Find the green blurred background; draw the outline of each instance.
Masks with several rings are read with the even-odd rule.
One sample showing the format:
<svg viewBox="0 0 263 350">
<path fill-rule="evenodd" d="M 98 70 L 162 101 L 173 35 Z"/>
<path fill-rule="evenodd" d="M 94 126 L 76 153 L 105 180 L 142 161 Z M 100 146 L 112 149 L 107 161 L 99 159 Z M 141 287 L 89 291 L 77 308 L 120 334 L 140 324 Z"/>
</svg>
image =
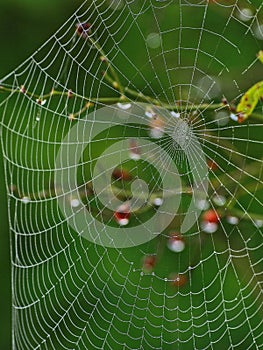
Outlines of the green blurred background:
<svg viewBox="0 0 263 350">
<path fill-rule="evenodd" d="M 30 55 L 57 30 L 60 26 L 73 12 L 82 2 L 81 0 L 68 1 L 62 0 L 36 0 L 10 0 L 0 2 L 0 43 L 1 47 L 0 64 L 0 79 L 10 72 L 26 59 Z M 9 239 L 7 212 L 7 204 L 3 169 L 2 152 L 0 158 L 0 219 L 1 223 L 0 238 L 0 326 L 0 350 L 11 350 L 11 279 Z"/>
<path fill-rule="evenodd" d="M 23 1 L 13 0 L 0 6 L 1 50 L 2 54 L 0 57 L 0 77 L 3 77 L 15 68 L 18 64 L 22 62 L 44 42 L 48 39 L 51 34 L 58 28 L 81 3 L 83 1 L 66 2 L 63 0 L 56 0 L 56 1 L 44 0 L 35 1 L 31 0 Z M 1 197 L 1 205 L 0 209 L 2 222 L 2 226 L 0 244 L 0 254 L 1 264 L 0 280 L 1 289 L 0 308 L 1 312 L 0 317 L 0 349 L 6 350 L 11 349 L 11 294 L 10 285 L 9 240 L 5 192 L 4 187 L 3 165 L 1 160 L 1 179 L 0 183 Z M 227 76 L 225 92 L 230 96 L 235 97 L 238 93 L 231 84 L 227 85 L 230 81 L 232 83 L 235 77 L 238 81 L 239 85 L 245 88 L 248 87 L 250 82 L 240 77 L 241 66 L 246 67 L 255 58 L 255 54 L 260 48 L 257 42 L 250 36 L 245 36 L 245 28 L 236 23 L 233 27 L 229 27 L 227 34 L 231 33 L 234 42 L 238 44 L 240 48 L 245 54 L 238 57 L 233 49 L 230 53 L 227 45 L 217 52 L 218 58 L 220 59 L 231 68 L 231 73 Z M 225 21 L 222 21 L 222 17 L 213 12 L 207 23 L 211 21 L 210 26 L 214 25 L 221 34 L 223 32 Z M 226 283 L 228 289 L 223 296 L 226 298 L 233 299 L 231 292 L 239 290 L 240 286 L 236 286 L 232 283 Z M 206 266 L 207 269 L 206 274 L 209 282 L 210 267 L 220 267 L 223 269 L 225 262 L 223 258 L 221 263 L 213 262 L 211 266 Z M 191 33 L 189 31 L 187 41 L 188 45 L 196 46 L 196 36 L 191 37 Z M 237 236 L 235 242 L 231 242 L 234 248 L 240 243 L 242 245 L 245 236 L 241 237 Z M 130 52 L 131 58 L 135 47 L 128 42 L 125 52 Z M 169 45 L 166 49 L 171 51 L 174 46 L 173 36 L 170 41 L 167 41 Z M 212 47 L 216 44 L 211 37 L 211 42 L 204 47 L 205 51 L 209 52 L 208 45 Z M 233 271 L 231 270 L 227 277 L 228 282 L 234 280 Z M 251 81 L 259 75 L 255 74 L 253 66 L 250 73 Z M 141 52 L 139 52 L 135 59 L 142 62 Z M 194 58 L 190 56 L 187 51 L 187 61 L 189 58 L 189 66 Z M 168 24 L 175 20 L 171 12 L 171 18 L 168 18 Z M 198 22 L 198 16 L 192 20 Z M 199 36 L 199 31 L 195 31 L 195 35 Z M 222 247 L 218 246 L 221 250 L 225 249 L 222 243 Z M 213 250 L 212 245 L 207 251 L 210 253 L 209 249 Z M 134 38 L 130 38 L 132 43 L 134 43 Z M 201 325 L 205 321 L 201 318 Z M 218 284 L 217 288 L 220 289 L 221 285 Z M 199 275 L 194 275 L 197 280 Z M 154 302 L 158 305 L 158 299 Z M 166 315 L 168 321 L 170 315 Z M 216 328 L 220 329 L 218 323 Z M 120 285 L 124 282 L 120 280 Z M 146 27 L 147 23 L 142 25 Z M 129 74 L 132 75 L 132 69 Z M 136 285 L 136 279 L 133 284 Z M 171 261 L 174 257 L 169 258 Z M 257 1 L 257 5 L 261 2 Z M 248 155 L 247 147 L 246 151 Z"/>
</svg>

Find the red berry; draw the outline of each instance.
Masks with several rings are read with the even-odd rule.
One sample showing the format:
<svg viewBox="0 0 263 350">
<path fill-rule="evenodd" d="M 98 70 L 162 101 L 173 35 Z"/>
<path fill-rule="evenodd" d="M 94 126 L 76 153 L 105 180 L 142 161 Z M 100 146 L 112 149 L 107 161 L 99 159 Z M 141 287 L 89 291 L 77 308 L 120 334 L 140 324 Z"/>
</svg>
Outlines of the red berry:
<svg viewBox="0 0 263 350">
<path fill-rule="evenodd" d="M 128 224 L 131 215 L 129 205 L 128 205 L 124 203 L 124 204 L 119 207 L 114 213 L 114 216 L 115 220 L 118 224 L 123 226 Z"/>
<path fill-rule="evenodd" d="M 143 263 L 143 269 L 145 272 L 149 272 L 153 270 L 152 269 L 155 267 L 156 261 L 156 257 L 154 256 L 145 256 Z"/>
<path fill-rule="evenodd" d="M 216 211 L 211 209 L 209 210 L 205 212 L 204 211 L 203 218 L 202 216 L 203 221 L 211 223 L 218 223 L 220 218 Z"/>
<path fill-rule="evenodd" d="M 212 160 L 207 160 L 207 164 L 209 169 L 213 171 L 217 170 L 218 168 L 218 166 L 216 162 Z"/>
<path fill-rule="evenodd" d="M 118 221 L 125 219 L 129 219 L 130 217 L 130 213 L 128 212 L 124 212 L 116 211 L 114 214 L 114 216 L 117 222 Z"/>
<path fill-rule="evenodd" d="M 172 276 L 172 282 L 171 280 L 172 285 L 176 287 L 180 287 L 184 286 L 187 282 L 187 278 L 185 274 L 177 274 Z"/>
<path fill-rule="evenodd" d="M 115 168 L 112 173 L 112 178 L 116 180 L 121 180 L 128 181 L 132 179 L 132 175 L 130 174 L 128 170 L 117 168 Z"/>
</svg>

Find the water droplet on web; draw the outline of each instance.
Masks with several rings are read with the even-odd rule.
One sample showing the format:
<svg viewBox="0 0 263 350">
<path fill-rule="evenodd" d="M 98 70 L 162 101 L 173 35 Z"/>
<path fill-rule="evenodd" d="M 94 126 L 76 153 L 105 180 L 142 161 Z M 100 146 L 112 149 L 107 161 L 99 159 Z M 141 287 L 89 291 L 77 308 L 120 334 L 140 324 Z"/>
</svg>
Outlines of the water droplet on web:
<svg viewBox="0 0 263 350">
<path fill-rule="evenodd" d="M 260 228 L 263 227 L 263 220 L 255 220 L 255 223 L 256 227 Z"/>
<path fill-rule="evenodd" d="M 155 114 L 152 110 L 146 110 L 145 112 L 145 116 L 149 118 L 153 118 Z"/>
<path fill-rule="evenodd" d="M 185 248 L 185 243 L 181 236 L 178 234 L 171 234 L 167 244 L 168 248 L 172 251 L 177 253 L 182 252 Z"/>
<path fill-rule="evenodd" d="M 180 118 L 180 113 L 177 113 L 173 111 L 170 112 L 171 116 L 172 116 L 176 118 Z"/>
<path fill-rule="evenodd" d="M 214 203 L 215 204 L 218 206 L 223 206 L 226 202 L 226 198 L 224 196 L 220 195 L 214 195 L 212 199 L 212 200 Z"/>
<path fill-rule="evenodd" d="M 229 224 L 234 225 L 238 224 L 239 223 L 239 219 L 237 217 L 233 216 L 227 216 L 227 217 L 226 219 Z"/>
<path fill-rule="evenodd" d="M 132 152 L 131 151 L 129 157 L 130 155 L 130 159 L 135 160 L 135 161 L 140 159 L 141 158 L 140 154 Z"/>
<path fill-rule="evenodd" d="M 262 40 L 263 40 L 263 24 L 258 24 L 260 25 L 255 26 L 253 29 L 254 34 L 257 39 Z"/>
<path fill-rule="evenodd" d="M 137 141 L 135 139 L 131 139 L 129 142 L 129 155 L 130 159 L 137 161 L 138 160 L 141 158 L 141 154 Z"/>
<path fill-rule="evenodd" d="M 220 126 L 224 126 L 228 124 L 229 120 L 229 113 L 225 111 L 220 111 L 215 114 L 215 119 L 216 123 Z"/>
<path fill-rule="evenodd" d="M 157 206 L 161 206 L 163 203 L 163 199 L 158 197 L 153 200 L 153 204 Z"/>
<path fill-rule="evenodd" d="M 132 105 L 129 103 L 117 103 L 118 108 L 123 109 L 121 110 L 126 110 L 130 109 Z"/>
<path fill-rule="evenodd" d="M 229 117 L 230 117 L 230 119 L 236 122 L 238 121 L 238 116 L 235 114 L 231 113 Z"/>
<path fill-rule="evenodd" d="M 72 198 L 70 202 L 71 206 L 71 207 L 75 208 L 79 206 L 80 205 L 80 201 L 78 199 L 74 198 L 73 199 Z"/>
<path fill-rule="evenodd" d="M 238 17 L 241 21 L 246 22 L 251 20 L 253 16 L 253 12 L 251 8 L 240 8 L 242 9 L 237 9 L 237 19 Z"/>
<path fill-rule="evenodd" d="M 21 200 L 24 204 L 28 204 L 30 202 L 30 198 L 26 196 L 25 196 L 21 198 Z"/>
<path fill-rule="evenodd" d="M 147 36 L 146 41 L 146 42 L 149 48 L 154 49 L 158 48 L 159 46 L 160 48 L 161 42 L 161 37 L 159 33 L 151 33 Z"/>
<path fill-rule="evenodd" d="M 203 210 L 207 210 L 209 207 L 209 202 L 205 199 L 199 199 L 201 200 L 196 200 L 195 204 L 198 209 Z"/>
<path fill-rule="evenodd" d="M 207 222 L 205 221 L 201 223 L 201 228 L 204 232 L 209 233 L 214 233 L 216 232 L 218 228 L 218 224 L 210 222 Z"/>
<path fill-rule="evenodd" d="M 39 99 L 36 99 L 37 104 L 42 105 L 40 106 L 46 105 L 44 104 L 48 101 L 46 99 L 44 100 L 37 98 Z"/>
</svg>

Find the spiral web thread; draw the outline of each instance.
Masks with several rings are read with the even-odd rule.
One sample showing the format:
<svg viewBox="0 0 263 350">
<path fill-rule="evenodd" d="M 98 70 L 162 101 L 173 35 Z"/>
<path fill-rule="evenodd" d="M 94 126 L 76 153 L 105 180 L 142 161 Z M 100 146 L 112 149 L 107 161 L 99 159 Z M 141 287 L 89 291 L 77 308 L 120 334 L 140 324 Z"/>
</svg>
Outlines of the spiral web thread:
<svg viewBox="0 0 263 350">
<path fill-rule="evenodd" d="M 1 110 L 2 144 L 8 193 L 12 259 L 13 309 L 13 349 L 259 349 L 263 347 L 262 266 L 263 233 L 262 208 L 262 122 L 252 119 L 240 124 L 230 118 L 230 110 L 222 105 L 210 111 L 209 106 L 220 101 L 224 95 L 229 100 L 238 101 L 244 92 L 257 81 L 262 71 L 256 56 L 262 42 L 262 2 L 236 1 L 105 1 L 85 2 L 59 30 L 35 53 L 19 67 L 1 81 Z M 209 234 L 203 225 L 202 215 L 191 229 L 183 234 L 186 247 L 180 254 L 166 248 L 170 232 L 180 230 L 181 217 L 187 212 L 187 204 L 160 236 L 142 245 L 128 248 L 110 248 L 90 242 L 71 226 L 57 203 L 62 194 L 54 182 L 54 173 L 58 170 L 56 160 L 62 141 L 74 125 L 79 124 L 87 133 L 96 123 L 96 111 L 108 104 L 101 97 L 120 97 L 115 85 L 100 74 L 103 69 L 109 71 L 109 66 L 99 59 L 101 54 L 94 46 L 100 45 L 123 85 L 140 94 L 133 97 L 124 91 L 128 102 L 152 104 L 141 98 L 142 94 L 164 102 L 192 128 L 180 134 L 183 142 L 189 139 L 189 156 L 194 164 L 205 167 L 191 136 L 195 134 L 210 165 L 207 175 L 209 183 L 207 200 L 199 204 L 218 211 L 220 218 L 216 232 Z M 157 156 L 160 145 L 165 148 L 181 171 L 184 186 L 193 189 L 191 170 L 185 164 L 187 160 L 177 143 L 165 138 L 162 144 L 152 139 L 153 166 L 157 167 L 162 160 Z M 95 153 L 75 161 L 80 164 L 79 179 L 74 185 L 81 193 L 86 180 L 85 169 L 90 168 Z M 93 232 L 99 235 L 107 232 L 108 224 L 120 230 L 112 218 L 112 213 L 105 219 L 95 195 L 93 216 L 104 223 L 104 232 Z M 93 43 L 76 32 L 76 24 L 91 23 Z M 122 127 L 117 138 L 109 133 L 100 138 L 105 150 L 110 139 L 119 140 L 130 139 Z M 140 171 L 156 176 L 149 163 L 142 163 L 141 171 L 135 160 L 130 171 L 140 177 Z M 88 100 L 95 102 L 93 120 L 88 117 L 88 108 L 79 113 Z M 156 257 L 156 266 L 149 270 L 143 266 L 145 257 Z M 186 277 L 186 281 L 180 287 L 174 283 L 174 276 L 177 272 Z M 148 129 L 134 126 L 136 137 L 148 135 Z M 145 215 L 138 213 L 138 230 L 145 226 Z M 171 117 L 164 128 L 174 131 L 175 124 Z M 108 121 L 107 128 L 116 125 L 113 113 Z M 156 182 L 161 180 L 166 170 L 159 171 Z M 79 198 L 70 204 L 79 210 Z M 65 93 L 48 95 L 52 89 Z M 256 111 L 259 115 L 262 111 L 260 101 Z M 120 107 L 109 105 L 114 112 Z M 76 211 L 72 211 L 73 222 Z"/>
</svg>

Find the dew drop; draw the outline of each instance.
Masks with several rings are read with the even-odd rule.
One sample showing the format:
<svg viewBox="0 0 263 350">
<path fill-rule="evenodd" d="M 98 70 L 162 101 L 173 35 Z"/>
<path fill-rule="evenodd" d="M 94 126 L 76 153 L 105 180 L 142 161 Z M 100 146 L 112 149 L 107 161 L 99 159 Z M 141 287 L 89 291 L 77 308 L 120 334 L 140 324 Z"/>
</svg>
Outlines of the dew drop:
<svg viewBox="0 0 263 350">
<path fill-rule="evenodd" d="M 154 49 L 158 49 L 156 48 L 160 47 L 161 43 L 161 37 L 159 33 L 153 33 L 155 32 L 151 33 L 147 36 L 146 41 L 147 44 L 149 48 Z"/>
<path fill-rule="evenodd" d="M 75 208 L 79 206 L 80 205 L 80 201 L 76 198 L 74 198 L 70 200 L 71 207 Z"/>
<path fill-rule="evenodd" d="M 198 209 L 203 210 L 207 210 L 209 207 L 209 202 L 205 199 L 198 199 L 200 200 L 196 200 L 195 204 Z"/>
<path fill-rule="evenodd" d="M 131 139 L 129 142 L 129 155 L 130 159 L 137 161 L 138 160 L 141 158 L 140 150 L 136 141 L 137 140 Z"/>
<path fill-rule="evenodd" d="M 253 12 L 252 9 L 248 8 L 240 8 L 242 9 L 238 9 L 237 14 L 237 16 L 241 21 L 246 22 L 251 20 L 253 16 Z"/>
<path fill-rule="evenodd" d="M 169 249 L 170 250 L 177 253 L 182 252 L 185 248 L 185 243 L 181 236 L 177 234 L 171 234 L 169 239 L 167 245 Z"/>
<path fill-rule="evenodd" d="M 28 204 L 30 202 L 30 198 L 26 196 L 25 196 L 21 198 L 21 200 L 24 204 Z"/>
<path fill-rule="evenodd" d="M 261 24 L 257 25 L 255 28 L 254 26 L 254 31 L 253 29 L 255 37 L 260 40 L 263 40 L 263 24 Z"/>
<path fill-rule="evenodd" d="M 255 220 L 255 223 L 256 227 L 260 228 L 263 227 L 263 220 Z"/>
<path fill-rule="evenodd" d="M 153 204 L 157 206 L 161 206 L 163 203 L 163 199 L 159 197 L 158 197 L 153 200 Z"/>
<path fill-rule="evenodd" d="M 140 158 L 140 154 L 135 154 L 137 153 L 130 152 L 130 156 L 129 154 L 130 158 L 130 159 L 135 160 L 135 161 L 140 160 L 141 156 Z"/>
<path fill-rule="evenodd" d="M 238 116 L 235 114 L 231 113 L 229 117 L 231 117 L 229 118 L 236 122 L 238 121 Z"/>
<path fill-rule="evenodd" d="M 171 116 L 172 116 L 176 118 L 180 118 L 180 113 L 177 113 L 173 111 L 170 112 Z"/>
<path fill-rule="evenodd" d="M 239 219 L 237 217 L 233 216 L 227 216 L 226 220 L 229 224 L 233 225 L 237 225 L 239 223 Z"/>
<path fill-rule="evenodd" d="M 37 99 L 36 101 L 38 104 L 42 106 L 45 105 L 45 104 L 47 100 Z"/>
<path fill-rule="evenodd" d="M 149 118 L 153 118 L 154 114 L 152 111 L 146 110 L 145 112 L 145 116 Z"/>
<path fill-rule="evenodd" d="M 118 108 L 123 109 L 121 110 L 126 110 L 130 109 L 132 105 L 129 103 L 117 103 Z"/>
<path fill-rule="evenodd" d="M 204 232 L 209 233 L 214 233 L 216 232 L 218 228 L 218 224 L 216 223 L 204 221 L 201 224 L 201 228 Z"/>
<path fill-rule="evenodd" d="M 215 204 L 218 206 L 223 206 L 226 202 L 226 198 L 224 196 L 220 195 L 216 195 L 214 196 L 213 196 L 212 200 L 214 203 Z"/>
</svg>

